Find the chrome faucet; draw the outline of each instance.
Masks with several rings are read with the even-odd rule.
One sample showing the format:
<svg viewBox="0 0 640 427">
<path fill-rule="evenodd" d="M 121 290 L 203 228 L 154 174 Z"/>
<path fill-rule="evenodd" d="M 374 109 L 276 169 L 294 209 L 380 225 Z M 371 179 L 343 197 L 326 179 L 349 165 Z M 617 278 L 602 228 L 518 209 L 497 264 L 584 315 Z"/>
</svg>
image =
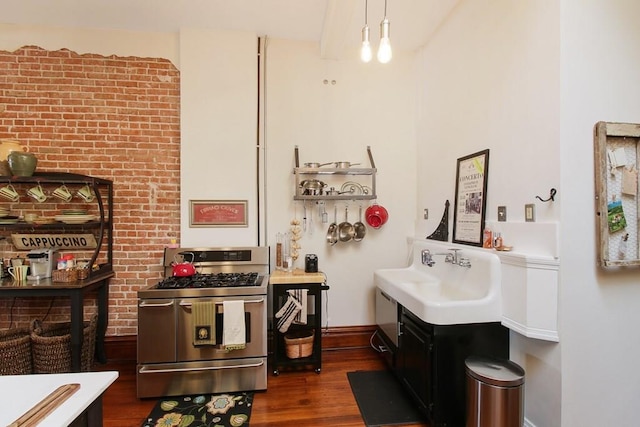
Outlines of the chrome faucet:
<svg viewBox="0 0 640 427">
<path fill-rule="evenodd" d="M 422 264 L 431 267 L 436 264 L 429 249 L 425 249 L 421 251 L 421 256 Z"/>
<path fill-rule="evenodd" d="M 425 249 L 421 251 L 421 256 L 422 264 L 430 267 L 434 266 L 436 262 L 433 258 L 434 255 L 445 255 L 445 263 L 450 263 L 454 265 L 458 265 L 462 267 L 470 268 L 471 264 L 470 259 L 465 257 L 459 257 L 457 252 L 461 249 L 454 248 L 449 249 L 450 252 L 432 254 L 429 249 Z"/>
<path fill-rule="evenodd" d="M 460 257 L 458 263 L 459 266 L 469 268 L 471 267 L 471 262 L 469 258 L 464 257 Z"/>
<path fill-rule="evenodd" d="M 458 252 L 460 249 L 451 248 L 449 253 L 445 253 L 445 262 L 447 263 L 458 264 Z"/>
</svg>

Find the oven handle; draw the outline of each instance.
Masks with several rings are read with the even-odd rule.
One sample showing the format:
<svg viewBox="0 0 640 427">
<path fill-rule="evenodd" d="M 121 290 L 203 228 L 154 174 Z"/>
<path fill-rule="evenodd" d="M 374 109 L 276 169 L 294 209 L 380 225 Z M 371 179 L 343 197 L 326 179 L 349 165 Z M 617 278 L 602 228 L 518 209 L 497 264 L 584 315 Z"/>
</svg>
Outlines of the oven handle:
<svg viewBox="0 0 640 427">
<path fill-rule="evenodd" d="M 145 301 L 140 302 L 138 306 L 141 307 L 166 307 L 174 305 L 174 301 L 172 300 L 167 302 L 161 303 L 152 303 Z"/>
<path fill-rule="evenodd" d="M 265 299 L 263 298 L 259 298 L 261 299 L 253 300 L 244 300 L 244 302 L 245 304 L 250 303 L 263 303 Z M 182 307 L 191 307 L 192 305 L 193 304 L 189 302 L 185 302 L 184 300 L 179 303 L 179 305 Z M 216 305 L 222 305 L 222 302 L 218 302 L 220 303 L 216 303 Z"/>
<path fill-rule="evenodd" d="M 264 361 L 260 361 L 259 363 L 239 365 L 234 365 L 215 367 L 186 368 L 155 369 L 149 368 L 145 366 L 139 369 L 139 373 L 143 374 L 148 373 L 161 373 L 184 372 L 197 371 L 220 370 L 225 369 L 248 368 L 252 368 L 259 367 L 264 365 Z"/>
</svg>

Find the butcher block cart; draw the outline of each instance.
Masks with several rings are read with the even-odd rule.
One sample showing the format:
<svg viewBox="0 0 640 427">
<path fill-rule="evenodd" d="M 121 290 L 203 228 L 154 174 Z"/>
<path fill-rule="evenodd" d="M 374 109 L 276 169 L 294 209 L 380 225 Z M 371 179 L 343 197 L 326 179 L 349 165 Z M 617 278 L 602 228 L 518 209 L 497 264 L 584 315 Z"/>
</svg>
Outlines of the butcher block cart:
<svg viewBox="0 0 640 427">
<path fill-rule="evenodd" d="M 307 273 L 302 270 L 296 269 L 291 272 L 281 271 L 275 271 L 270 276 L 270 281 L 272 300 L 273 355 L 272 364 L 274 375 L 279 375 L 280 369 L 302 369 L 312 367 L 317 374 L 321 372 L 322 326 L 321 291 L 330 289 L 326 282 L 326 276 L 323 272 Z"/>
</svg>

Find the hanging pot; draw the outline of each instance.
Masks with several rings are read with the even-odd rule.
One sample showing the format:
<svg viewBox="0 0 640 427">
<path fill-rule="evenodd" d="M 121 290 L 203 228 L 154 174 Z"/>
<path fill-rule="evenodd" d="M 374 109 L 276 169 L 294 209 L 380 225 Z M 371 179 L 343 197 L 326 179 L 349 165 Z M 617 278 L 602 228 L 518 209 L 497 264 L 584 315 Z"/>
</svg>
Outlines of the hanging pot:
<svg viewBox="0 0 640 427">
<path fill-rule="evenodd" d="M 338 227 L 338 234 L 340 242 L 347 242 L 353 239 L 355 235 L 355 231 L 353 226 L 348 220 L 348 206 L 345 210 L 345 218 L 344 222 L 340 223 Z"/>
<path fill-rule="evenodd" d="M 331 223 L 328 229 L 326 237 L 327 243 L 328 243 L 332 246 L 336 244 L 338 241 L 338 235 L 337 212 L 337 207 L 334 207 L 334 219 L 333 223 Z"/>
<path fill-rule="evenodd" d="M 196 274 L 196 270 L 193 262 L 195 258 L 194 254 L 191 252 L 181 252 L 178 254 L 183 256 L 183 262 L 178 262 L 174 257 L 174 262 L 172 265 L 172 270 L 173 276 L 180 277 L 186 277 L 191 276 Z M 189 254 L 191 257 L 190 261 L 184 261 L 184 257 Z"/>
<path fill-rule="evenodd" d="M 361 241 L 365 236 L 367 230 L 365 225 L 362 221 L 362 206 L 360 206 L 359 209 L 359 220 L 355 223 L 353 225 L 354 231 L 354 235 L 353 240 L 357 242 Z"/>
</svg>

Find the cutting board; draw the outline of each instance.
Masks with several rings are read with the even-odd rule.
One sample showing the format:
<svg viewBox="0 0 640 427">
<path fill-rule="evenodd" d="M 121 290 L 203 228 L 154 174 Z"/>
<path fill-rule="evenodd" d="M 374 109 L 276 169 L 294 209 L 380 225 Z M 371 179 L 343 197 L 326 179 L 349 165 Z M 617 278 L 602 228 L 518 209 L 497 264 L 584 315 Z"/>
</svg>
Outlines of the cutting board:
<svg viewBox="0 0 640 427">
<path fill-rule="evenodd" d="M 277 270 L 271 273 L 269 280 L 271 284 L 285 284 L 308 283 L 326 283 L 326 278 L 325 274 L 321 272 L 313 273 L 307 273 L 301 269 L 295 269 L 291 272 Z"/>
</svg>

